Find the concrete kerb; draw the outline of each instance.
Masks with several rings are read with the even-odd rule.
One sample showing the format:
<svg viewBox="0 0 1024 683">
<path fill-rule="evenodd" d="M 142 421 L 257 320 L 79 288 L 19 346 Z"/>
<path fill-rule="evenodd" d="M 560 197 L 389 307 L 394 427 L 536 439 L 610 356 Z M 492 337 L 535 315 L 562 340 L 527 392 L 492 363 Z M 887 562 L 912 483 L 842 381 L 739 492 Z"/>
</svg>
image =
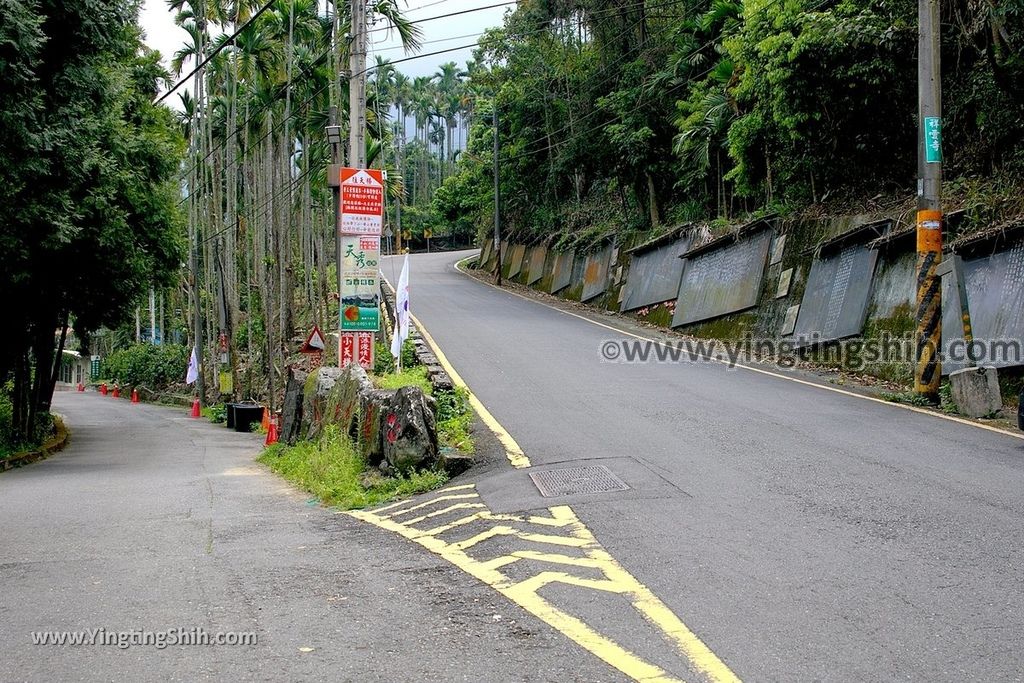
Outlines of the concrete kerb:
<svg viewBox="0 0 1024 683">
<path fill-rule="evenodd" d="M 61 415 L 53 415 L 55 434 L 41 446 L 37 449 L 21 452 L 4 459 L 0 459 L 0 472 L 19 467 L 41 460 L 63 449 L 68 443 L 70 434 Z"/>
</svg>

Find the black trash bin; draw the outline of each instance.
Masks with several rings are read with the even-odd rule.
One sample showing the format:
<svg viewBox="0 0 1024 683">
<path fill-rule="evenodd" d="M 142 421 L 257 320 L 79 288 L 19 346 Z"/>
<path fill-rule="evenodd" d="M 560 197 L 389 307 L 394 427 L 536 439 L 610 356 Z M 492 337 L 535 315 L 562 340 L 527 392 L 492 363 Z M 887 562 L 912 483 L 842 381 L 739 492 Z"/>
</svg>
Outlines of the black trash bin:
<svg viewBox="0 0 1024 683">
<path fill-rule="evenodd" d="M 235 413 L 234 409 L 236 404 L 232 403 L 227 403 L 225 407 L 226 409 L 226 427 L 230 429 L 234 428 L 235 424 Z"/>
<path fill-rule="evenodd" d="M 1024 431 L 1024 390 L 1022 390 L 1018 398 L 1018 428 Z"/>
<path fill-rule="evenodd" d="M 264 409 L 262 405 L 251 403 L 235 403 L 234 406 L 234 429 L 238 432 L 250 432 L 253 424 L 261 422 Z"/>
</svg>

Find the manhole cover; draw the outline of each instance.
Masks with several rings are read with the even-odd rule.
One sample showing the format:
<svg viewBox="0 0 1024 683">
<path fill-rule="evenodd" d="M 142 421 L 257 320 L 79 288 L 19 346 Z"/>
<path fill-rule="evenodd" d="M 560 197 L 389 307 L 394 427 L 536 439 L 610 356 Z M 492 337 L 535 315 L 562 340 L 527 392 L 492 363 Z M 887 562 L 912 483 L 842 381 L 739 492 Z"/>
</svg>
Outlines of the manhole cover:
<svg viewBox="0 0 1024 683">
<path fill-rule="evenodd" d="M 601 493 L 626 490 L 630 488 L 606 467 L 599 466 L 581 466 L 533 472 L 528 474 L 544 498 L 549 497 Z"/>
</svg>

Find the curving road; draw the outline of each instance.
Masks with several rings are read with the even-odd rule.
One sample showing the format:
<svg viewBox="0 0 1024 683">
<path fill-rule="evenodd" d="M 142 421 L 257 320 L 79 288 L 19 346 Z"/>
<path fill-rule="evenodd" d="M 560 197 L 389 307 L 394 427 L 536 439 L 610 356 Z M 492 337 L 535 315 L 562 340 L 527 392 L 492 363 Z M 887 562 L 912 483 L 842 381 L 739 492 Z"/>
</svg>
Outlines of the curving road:
<svg viewBox="0 0 1024 683">
<path fill-rule="evenodd" d="M 608 551 L 670 607 L 742 679 L 754 681 L 1022 680 L 1024 671 L 1024 440 L 783 378 L 703 362 L 624 364 L 601 362 L 601 343 L 627 338 L 609 327 L 624 324 L 604 315 L 589 319 L 488 286 L 456 271 L 452 265 L 471 252 L 412 256 L 410 307 L 475 394 L 523 448 L 535 468 L 602 463 L 632 487 L 628 491 L 542 499 L 523 472 L 500 466 L 471 475 L 491 509 L 512 513 L 567 502 Z M 391 282 L 397 282 L 398 260 L 386 259 L 383 272 Z"/>
</svg>

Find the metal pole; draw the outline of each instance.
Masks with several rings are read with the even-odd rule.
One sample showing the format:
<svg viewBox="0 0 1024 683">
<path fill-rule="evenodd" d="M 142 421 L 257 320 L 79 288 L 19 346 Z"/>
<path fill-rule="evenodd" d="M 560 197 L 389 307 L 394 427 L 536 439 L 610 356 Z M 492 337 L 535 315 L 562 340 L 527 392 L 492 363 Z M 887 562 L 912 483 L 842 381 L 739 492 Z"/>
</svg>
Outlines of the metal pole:
<svg viewBox="0 0 1024 683">
<path fill-rule="evenodd" d="M 202 319 L 200 308 L 199 263 L 199 235 L 197 227 L 194 233 L 194 242 L 192 248 L 192 282 L 194 343 L 199 364 L 199 370 L 196 384 L 199 402 L 202 407 L 205 403 L 205 389 L 203 359 L 204 355 Z"/>
<path fill-rule="evenodd" d="M 150 345 L 157 345 L 156 320 L 156 303 L 155 290 L 151 286 L 149 294 L 150 322 Z"/>
<path fill-rule="evenodd" d="M 339 298 L 339 315 L 337 323 L 340 331 L 340 321 L 341 305 L 340 296 L 342 289 L 342 243 L 340 231 L 341 225 L 341 195 L 340 178 L 328 179 L 328 183 L 332 188 L 332 195 L 334 204 L 335 222 L 334 236 L 335 240 L 336 272 L 336 281 Z M 328 173 L 336 172 L 340 161 L 340 144 L 331 143 L 332 166 Z M 328 126 L 338 126 L 338 107 L 331 105 L 328 112 Z M 338 355 L 338 365 L 341 366 L 341 348 L 339 342 Z"/>
<path fill-rule="evenodd" d="M 918 65 L 919 99 L 918 171 L 917 254 L 917 348 L 915 374 L 915 392 L 937 403 L 941 376 L 941 362 L 938 356 L 941 346 L 941 277 L 935 273 L 941 259 L 943 217 L 941 203 L 942 157 L 941 142 L 940 0 L 919 0 L 919 56 Z"/>
<path fill-rule="evenodd" d="M 501 271 L 502 261 L 500 231 L 500 199 L 499 176 L 499 139 L 497 98 L 495 94 L 492 106 L 493 145 L 494 204 L 494 251 L 496 255 L 495 279 L 496 285 L 501 286 Z"/>
<path fill-rule="evenodd" d="M 394 232 L 395 238 L 396 252 L 401 254 L 402 244 L 402 217 L 401 213 L 402 207 L 405 198 L 404 173 L 403 178 L 402 188 L 399 199 L 396 203 L 396 227 Z M 396 132 L 399 132 L 398 139 L 396 161 L 397 168 L 399 173 L 403 174 L 402 155 L 405 132 L 404 127 L 404 121 L 396 123 Z"/>
<path fill-rule="evenodd" d="M 366 9 L 365 0 L 351 0 L 352 24 L 351 30 L 352 40 L 350 58 L 350 81 L 349 85 L 350 105 L 350 128 L 349 163 L 351 167 L 361 169 L 366 168 L 366 151 L 365 147 L 366 121 Z"/>
</svg>

